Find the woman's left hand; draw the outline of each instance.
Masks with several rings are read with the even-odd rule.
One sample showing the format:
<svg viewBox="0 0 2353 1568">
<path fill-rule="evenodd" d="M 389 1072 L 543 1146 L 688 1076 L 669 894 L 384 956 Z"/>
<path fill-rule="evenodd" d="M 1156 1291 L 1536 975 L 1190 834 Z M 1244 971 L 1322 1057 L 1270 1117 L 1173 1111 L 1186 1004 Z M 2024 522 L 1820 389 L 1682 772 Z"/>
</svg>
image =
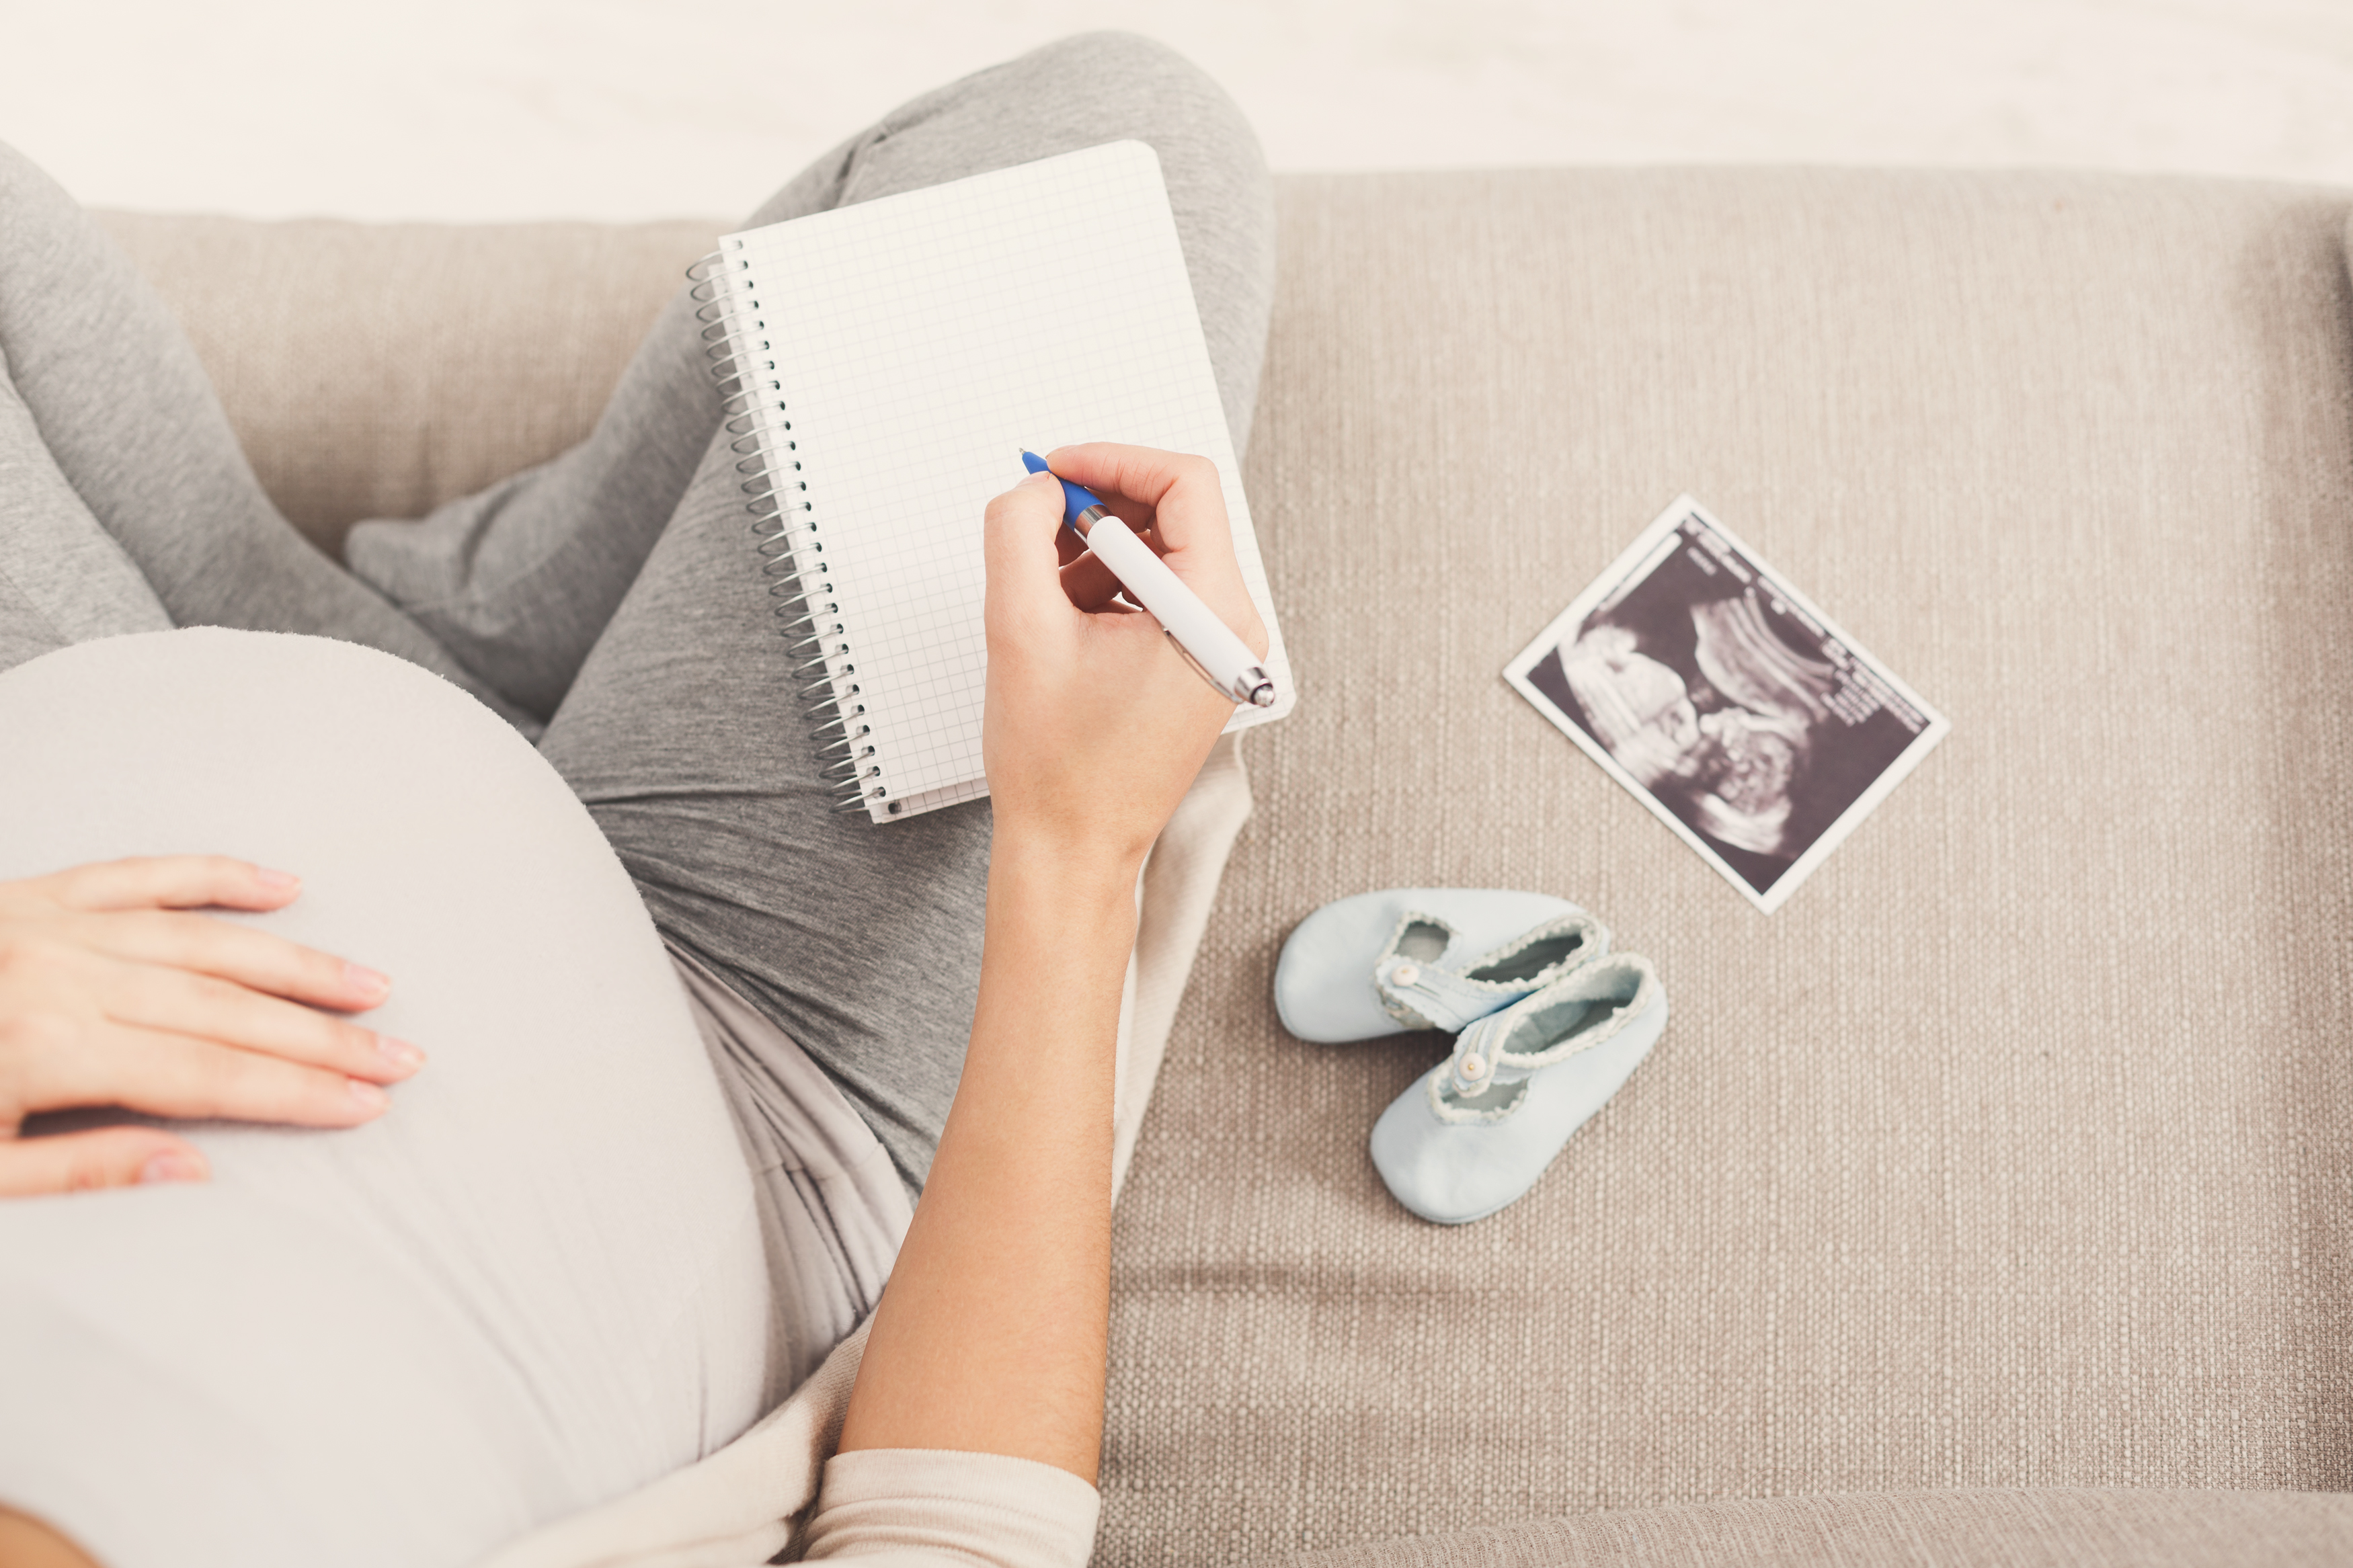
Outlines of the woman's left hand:
<svg viewBox="0 0 2353 1568">
<path fill-rule="evenodd" d="M 423 1061 L 418 1049 L 337 1016 L 373 1009 L 389 994 L 387 976 L 268 932 L 189 911 L 208 906 L 258 911 L 282 908 L 300 893 L 296 878 L 223 857 L 174 856 L 91 864 L 46 877 L 0 883 L 0 1197 L 206 1176 L 207 1165 L 193 1143 L 158 1128 L 126 1126 L 26 1139 L 17 1135 L 26 1116 L 61 1109 L 111 1105 L 167 1117 L 234 1119 L 343 1128 L 375 1119 L 389 1104 L 383 1086 L 410 1076 Z"/>
</svg>

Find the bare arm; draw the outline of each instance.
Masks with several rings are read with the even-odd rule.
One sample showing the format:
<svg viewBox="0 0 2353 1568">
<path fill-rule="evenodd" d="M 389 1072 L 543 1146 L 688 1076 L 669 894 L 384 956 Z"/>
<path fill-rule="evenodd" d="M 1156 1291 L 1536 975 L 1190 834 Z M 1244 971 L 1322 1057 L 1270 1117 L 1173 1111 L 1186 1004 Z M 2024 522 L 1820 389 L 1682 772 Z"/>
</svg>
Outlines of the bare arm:
<svg viewBox="0 0 2353 1568">
<path fill-rule="evenodd" d="M 871 1337 L 844 1431 L 842 1447 L 921 1447 L 1003 1453 L 1044 1461 L 1093 1480 L 1099 1443 L 1107 1326 L 1113 1069 L 1122 972 L 1134 929 L 1133 880 L 1122 886 L 1116 868 L 1071 867 L 1000 846 L 992 858 L 980 999 L 963 1076 L 930 1180 Z"/>
<path fill-rule="evenodd" d="M 988 703 L 984 739 L 996 818 L 979 1001 L 962 1078 L 924 1194 L 876 1317 L 843 1431 L 841 1449 L 927 1448 L 1003 1454 L 1054 1465 L 1092 1482 L 1099 1459 L 1106 1351 L 1114 1042 L 1123 975 L 1134 934 L 1134 885 L 1143 858 L 1231 712 L 1168 648 L 1155 621 L 1109 602 L 1111 588 L 1092 557 L 1060 563 L 1059 489 L 1041 476 L 991 504 L 988 521 Z M 1097 445 L 1055 452 L 1054 469 L 1111 498 L 1132 524 L 1149 521 L 1170 564 L 1261 653 L 1265 635 L 1240 582 L 1215 470 L 1201 459 Z"/>
<path fill-rule="evenodd" d="M 0 1568 L 99 1568 L 94 1563 L 69 1542 L 37 1520 L 0 1506 Z"/>
</svg>

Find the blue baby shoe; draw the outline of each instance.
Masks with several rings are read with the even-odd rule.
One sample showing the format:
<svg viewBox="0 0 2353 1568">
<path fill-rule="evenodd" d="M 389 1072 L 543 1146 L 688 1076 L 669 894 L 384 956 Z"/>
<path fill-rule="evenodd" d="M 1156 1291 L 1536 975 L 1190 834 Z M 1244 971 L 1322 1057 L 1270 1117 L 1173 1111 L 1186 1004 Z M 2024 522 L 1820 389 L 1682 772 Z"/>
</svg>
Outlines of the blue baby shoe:
<svg viewBox="0 0 2353 1568">
<path fill-rule="evenodd" d="M 1286 1029 L 1302 1039 L 1323 1043 L 1362 1040 L 1425 1028 L 1450 1032 L 1516 1002 L 1608 951 L 1609 932 L 1588 913 L 1567 900 L 1537 893 L 1486 889 L 1406 889 L 1360 894 L 1323 906 L 1299 923 L 1282 949 L 1273 985 L 1278 1014 Z"/>
<path fill-rule="evenodd" d="M 1391 1193 L 1410 1212 L 1437 1224 L 1462 1224 L 1496 1212 L 1526 1193 L 1560 1152 L 1568 1139 L 1625 1082 L 1663 1031 L 1668 1011 L 1665 994 L 1647 958 L 1620 952 L 1598 959 L 1503 1011 L 1474 1022 L 1459 1036 L 1451 1057 L 1406 1090 L 1379 1116 L 1370 1138 L 1371 1157 Z"/>
</svg>

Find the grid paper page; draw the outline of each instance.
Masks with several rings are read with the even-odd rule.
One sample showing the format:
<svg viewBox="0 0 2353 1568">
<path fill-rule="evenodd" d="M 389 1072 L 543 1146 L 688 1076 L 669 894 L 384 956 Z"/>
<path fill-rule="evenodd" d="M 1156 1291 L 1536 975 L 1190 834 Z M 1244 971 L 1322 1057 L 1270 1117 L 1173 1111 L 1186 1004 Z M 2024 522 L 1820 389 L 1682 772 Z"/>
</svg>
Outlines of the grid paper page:
<svg viewBox="0 0 2353 1568">
<path fill-rule="evenodd" d="M 751 327 L 776 366 L 764 417 L 793 442 L 786 501 L 807 506 L 799 559 L 805 587 L 818 564 L 850 652 L 833 670 L 836 700 L 871 729 L 884 795 L 867 800 L 874 820 L 913 814 L 984 794 L 981 734 L 985 675 L 983 516 L 987 501 L 1025 477 L 1018 452 L 1099 439 L 1206 455 L 1219 470 L 1243 577 L 1269 631 L 1276 705 L 1239 710 L 1233 728 L 1288 713 L 1294 690 L 1155 153 L 1127 141 L 751 231 L 721 241 Z"/>
</svg>

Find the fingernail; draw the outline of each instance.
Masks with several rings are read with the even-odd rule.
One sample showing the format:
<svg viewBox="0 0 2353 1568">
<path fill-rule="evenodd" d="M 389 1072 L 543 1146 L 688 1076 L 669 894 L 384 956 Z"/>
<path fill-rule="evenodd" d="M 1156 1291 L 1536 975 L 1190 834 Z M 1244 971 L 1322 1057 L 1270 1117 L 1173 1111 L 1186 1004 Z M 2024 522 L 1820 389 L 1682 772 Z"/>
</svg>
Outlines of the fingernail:
<svg viewBox="0 0 2353 1568">
<path fill-rule="evenodd" d="M 1057 478 L 1050 471 L 1032 472 L 1022 483 L 1032 486 L 1059 484 Z"/>
<path fill-rule="evenodd" d="M 201 1161 L 186 1153 L 167 1152 L 154 1155 L 141 1167 L 138 1179 L 141 1184 L 202 1181 L 206 1175 L 206 1168 Z"/>
<path fill-rule="evenodd" d="M 388 1104 L 388 1097 L 381 1087 L 355 1079 L 347 1079 L 347 1086 L 353 1099 L 364 1109 L 372 1113 L 384 1110 Z"/>
<path fill-rule="evenodd" d="M 389 976 L 367 967 L 347 962 L 345 965 L 344 982 L 348 989 L 366 994 L 380 995 L 388 993 L 392 983 Z"/>
<path fill-rule="evenodd" d="M 256 869 L 256 880 L 265 888 L 272 889 L 290 889 L 300 885 L 300 878 L 290 873 L 264 868 Z"/>
<path fill-rule="evenodd" d="M 376 1041 L 378 1051 L 394 1069 L 405 1074 L 415 1071 L 424 1061 L 425 1054 L 415 1045 L 394 1037 L 377 1035 Z"/>
</svg>

